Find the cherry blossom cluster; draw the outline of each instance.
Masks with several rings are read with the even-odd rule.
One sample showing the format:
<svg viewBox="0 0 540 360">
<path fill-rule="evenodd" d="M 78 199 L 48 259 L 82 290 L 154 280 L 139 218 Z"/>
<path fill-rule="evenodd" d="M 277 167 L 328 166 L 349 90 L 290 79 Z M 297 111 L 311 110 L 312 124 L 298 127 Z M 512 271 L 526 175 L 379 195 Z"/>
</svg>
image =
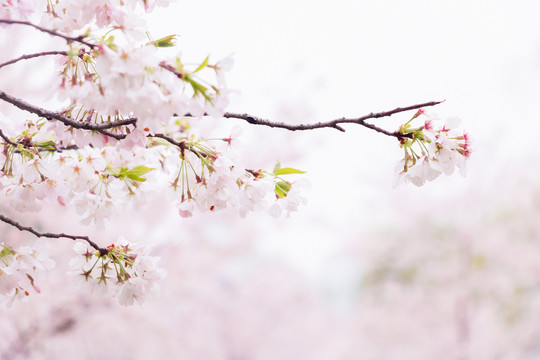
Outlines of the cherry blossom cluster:
<svg viewBox="0 0 540 360">
<path fill-rule="evenodd" d="M 104 146 L 100 148 L 75 137 L 75 143 L 55 142 L 64 148 L 73 147 L 70 151 L 40 151 L 19 145 L 6 144 L 0 158 L 3 163 L 3 173 L 0 177 L 0 194 L 7 205 L 18 211 L 39 211 L 45 202 L 73 208 L 84 223 L 95 223 L 99 225 L 128 205 L 143 206 L 147 199 L 159 191 L 167 191 L 177 204 L 181 217 L 192 216 L 194 211 L 215 211 L 229 207 L 237 208 L 241 216 L 256 210 L 266 210 L 276 217 L 284 211 L 288 214 L 306 201 L 300 192 L 306 186 L 301 186 L 302 182 L 293 182 L 284 178 L 304 172 L 295 169 L 276 166 L 273 171 L 252 170 L 239 167 L 237 156 L 230 145 L 236 139 L 231 135 L 226 138 L 200 139 L 193 133 L 181 128 L 188 126 L 186 121 L 173 120 L 163 130 L 169 134 L 177 132 L 176 137 L 164 136 L 179 146 L 159 137 L 144 141 L 146 147 L 136 146 L 129 150 L 118 146 Z M 50 143 L 40 138 L 37 128 L 43 129 L 52 125 L 27 123 L 24 131 L 13 140 L 35 144 L 46 150 Z"/>
<path fill-rule="evenodd" d="M 301 174 L 305 172 L 291 168 L 282 168 L 279 163 L 270 171 L 246 169 L 238 166 L 239 162 L 238 157 L 231 147 L 231 137 L 213 140 L 219 142 L 211 148 L 202 143 L 195 142 L 188 148 L 192 151 L 185 151 L 183 157 L 172 158 L 169 164 L 173 166 L 172 171 L 176 176 L 170 184 L 167 191 L 176 193 L 180 195 L 177 204 L 181 217 L 191 217 L 196 209 L 201 212 L 222 210 L 228 207 L 238 209 L 239 215 L 245 217 L 248 212 L 263 210 L 268 211 L 273 217 L 279 217 L 283 213 L 289 214 L 297 210 L 298 206 L 307 202 L 302 193 L 309 185 L 306 180 L 289 181 L 290 175 Z"/>
<path fill-rule="evenodd" d="M 39 278 L 47 271 L 55 268 L 55 263 L 46 253 L 38 251 L 35 247 L 22 246 L 15 248 L 4 243 L 0 243 L 0 303 L 5 304 L 11 304 L 14 300 L 25 297 L 30 295 L 30 292 L 40 293 L 41 289 L 38 285 Z"/>
<path fill-rule="evenodd" d="M 435 128 L 434 122 L 438 119 L 432 115 L 427 115 L 421 108 L 408 122 L 401 126 L 398 132 L 408 137 L 402 137 L 400 144 L 404 151 L 404 157 L 396 167 L 397 174 L 395 185 L 404 182 L 409 182 L 417 186 L 421 186 L 427 181 L 435 180 L 440 174 L 451 175 L 458 167 L 460 174 L 466 175 L 466 161 L 471 155 L 470 137 L 467 132 L 459 132 L 455 128 L 460 122 L 455 119 L 447 120 L 443 128 Z M 428 117 L 420 127 L 412 127 L 411 121 L 421 116 Z"/>
<path fill-rule="evenodd" d="M 450 174 L 456 166 L 464 172 L 464 161 L 470 154 L 468 134 L 459 135 L 447 125 L 437 131 L 429 120 L 421 127 L 413 129 L 409 122 L 393 134 L 365 121 L 440 103 L 431 102 L 351 119 L 342 118 L 324 123 L 294 125 L 272 122 L 249 115 L 225 112 L 230 93 L 224 75 L 232 66 L 231 56 L 215 62 L 208 57 L 196 63 L 188 62 L 183 55 L 167 56 L 163 49 L 176 47 L 176 34 L 154 39 L 147 30 L 146 15 L 156 7 L 170 5 L 168 0 L 0 0 L 0 27 L 23 26 L 66 41 L 66 45 L 58 50 L 25 55 L 0 64 L 0 71 L 18 61 L 54 56 L 57 74 L 50 74 L 51 85 L 49 99 L 56 97 L 62 104 L 59 109 L 46 109 L 20 99 L 0 88 L 0 100 L 14 112 L 0 115 L 0 201 L 6 208 L 19 212 L 39 212 L 44 205 L 63 207 L 77 214 L 82 223 L 99 226 L 126 207 L 140 207 L 156 195 L 166 195 L 176 206 L 180 217 L 189 217 L 197 213 L 233 208 L 243 217 L 254 211 L 265 211 L 275 217 L 288 216 L 306 202 L 303 193 L 307 186 L 306 181 L 296 177 L 305 172 L 278 164 L 271 170 L 243 166 L 238 155 L 240 132 L 235 129 L 225 136 L 219 126 L 209 133 L 202 130 L 205 123 L 224 118 L 236 118 L 251 124 L 291 130 L 307 130 L 326 127 L 344 131 L 343 124 L 354 123 L 399 139 L 406 155 L 400 166 L 399 179 L 421 185 L 443 173 Z M 101 248 L 85 236 L 42 233 L 51 238 L 65 237 L 87 241 L 74 246 L 80 260 L 71 262 L 76 272 L 94 287 L 116 295 L 122 303 L 127 305 L 144 301 L 146 291 L 154 292 L 163 273 L 145 252 L 134 252 L 127 243 Z M 1 256 L 7 270 L 0 274 L 14 274 L 14 267 L 29 250 L 15 250 L 5 245 Z M 40 237 L 41 233 L 10 220 L 0 214 L 0 220 Z M 29 294 L 24 285 L 12 285 L 9 292 Z M 34 275 L 26 273 L 32 288 Z M 424 113 L 420 110 L 413 119 Z M 13 41 L 27 41 L 22 37 Z"/>
<path fill-rule="evenodd" d="M 306 200 L 298 195 L 300 186 L 291 188 L 293 182 L 284 180 L 277 174 L 242 168 L 231 155 L 233 151 L 223 150 L 190 131 L 191 125 L 203 115 L 221 116 L 228 101 L 224 73 L 233 65 L 230 57 L 212 64 L 208 57 L 197 66 L 184 66 L 180 57 L 164 60 L 159 48 L 175 46 L 175 35 L 153 40 L 135 32 L 145 27 L 144 15 L 156 5 L 165 6 L 169 1 L 62 1 L 48 2 L 42 13 L 30 11 L 39 9 L 39 2 L 13 3 L 9 1 L 2 6 L 7 18 L 31 19 L 41 15 L 40 25 L 59 32 L 68 37 L 69 49 L 56 57 L 60 80 L 56 95 L 70 104 L 58 114 L 45 114 L 31 105 L 25 107 L 16 99 L 9 100 L 17 106 L 43 116 L 41 120 L 25 122 L 18 134 L 8 134 L 4 137 L 3 172 L 0 177 L 0 190 L 13 208 L 22 211 L 38 211 L 42 201 L 56 201 L 63 206 L 73 206 L 84 222 L 100 223 L 112 215 L 127 202 L 142 201 L 155 189 L 173 189 L 182 216 L 190 216 L 195 209 L 203 211 L 237 207 L 243 217 L 249 211 L 267 208 L 275 216 L 293 211 Z M 230 145 L 237 137 L 217 138 Z M 208 82 L 208 70 L 215 75 L 216 83 Z M 30 9 L 19 15 L 16 9 Z M 76 35 L 84 27 L 85 34 Z M 156 168 L 166 170 L 157 174 Z"/>
<path fill-rule="evenodd" d="M 159 282 L 165 278 L 167 272 L 158 266 L 159 258 L 148 255 L 146 249 L 137 249 L 137 245 L 128 243 L 125 239 L 120 238 L 117 244 L 112 244 L 103 251 L 90 248 L 85 242 L 77 242 L 73 245 L 73 249 L 77 254 L 69 263 L 71 270 L 69 274 L 73 276 L 77 285 L 88 284 L 94 292 L 100 294 L 113 294 L 122 305 L 132 305 L 135 301 L 141 305 L 146 298 L 159 294 Z"/>
</svg>

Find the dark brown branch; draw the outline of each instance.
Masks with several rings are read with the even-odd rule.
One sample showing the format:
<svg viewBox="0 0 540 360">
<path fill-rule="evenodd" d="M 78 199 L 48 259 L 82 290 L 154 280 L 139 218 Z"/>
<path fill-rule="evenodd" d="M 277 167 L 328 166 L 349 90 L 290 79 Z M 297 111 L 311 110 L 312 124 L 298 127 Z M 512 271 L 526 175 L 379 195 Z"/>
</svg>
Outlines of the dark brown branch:
<svg viewBox="0 0 540 360">
<path fill-rule="evenodd" d="M 161 133 L 156 133 L 158 134 L 151 134 L 147 136 L 150 137 L 154 137 L 163 139 L 172 144 L 178 147 L 183 151 L 185 150 L 185 142 L 180 142 L 176 141 L 172 138 Z"/>
<path fill-rule="evenodd" d="M 15 147 L 19 146 L 18 145 L 18 143 L 13 142 L 5 135 L 1 129 L 0 130 L 0 137 L 7 143 Z"/>
<path fill-rule="evenodd" d="M 0 19 L 0 23 L 11 24 L 17 24 L 29 26 L 34 28 L 40 31 L 50 34 L 50 35 L 60 37 L 64 39 L 68 42 L 78 42 L 92 48 L 96 47 L 97 45 L 88 42 L 83 40 L 85 36 L 72 37 L 64 35 L 53 30 L 48 29 L 31 23 L 26 21 L 15 20 L 5 19 Z"/>
<path fill-rule="evenodd" d="M 7 143 L 15 147 L 21 144 L 26 148 L 35 148 L 39 151 L 61 152 L 64 150 L 79 150 L 79 147 L 75 145 L 69 145 L 65 147 L 58 147 L 55 145 L 53 145 L 53 149 L 41 148 L 33 144 L 22 142 L 13 142 L 5 135 L 0 128 L 0 137 Z M 152 138 L 160 138 L 179 148 L 183 154 L 187 147 L 184 141 L 179 142 L 175 140 L 171 137 L 158 132 L 157 134 L 149 134 L 145 137 Z M 124 134 L 113 134 L 106 131 L 99 131 L 104 135 L 116 137 L 120 140 L 127 136 Z M 206 157 L 207 155 L 203 153 L 200 153 L 193 149 L 194 148 L 189 147 L 189 151 L 193 152 L 194 154 L 199 155 Z"/>
<path fill-rule="evenodd" d="M 199 156 L 206 158 L 208 155 L 204 153 L 200 152 L 197 151 L 190 146 L 186 146 L 185 142 L 183 141 L 179 142 L 175 140 L 171 137 L 163 134 L 159 133 L 155 134 L 150 134 L 146 136 L 150 138 L 152 137 L 159 138 L 160 138 L 176 146 L 180 149 L 183 158 L 186 148 L 191 152 L 196 155 Z"/>
<path fill-rule="evenodd" d="M 306 130 L 310 130 L 322 128 L 334 128 L 343 132 L 346 130 L 340 124 L 354 123 L 371 129 L 389 136 L 392 136 L 397 138 L 410 137 L 410 134 L 403 134 L 399 132 L 391 132 L 366 122 L 366 120 L 376 118 L 387 117 L 397 113 L 418 109 L 425 107 L 434 106 L 443 102 L 444 101 L 432 101 L 405 107 L 399 107 L 389 111 L 368 114 L 358 118 L 341 118 L 325 122 L 320 122 L 312 124 L 289 124 L 278 122 L 273 122 L 247 114 L 229 113 L 225 113 L 222 117 L 240 119 L 244 120 L 253 125 L 261 125 L 276 128 L 283 128 L 291 131 Z"/>
<path fill-rule="evenodd" d="M 244 120 L 253 125 L 261 125 L 276 128 L 283 128 L 291 131 L 306 130 L 310 130 L 322 128 L 335 128 L 345 133 L 345 129 L 340 124 L 352 123 L 360 125 L 386 135 L 398 138 L 399 139 L 410 138 L 413 134 L 404 134 L 398 131 L 391 132 L 365 121 L 371 119 L 384 117 L 388 117 L 394 114 L 430 106 L 434 106 L 444 101 L 434 101 L 403 107 L 399 107 L 389 111 L 368 114 L 358 118 L 341 118 L 325 122 L 320 122 L 313 124 L 288 124 L 280 122 L 273 122 L 247 114 L 229 113 L 225 113 L 222 117 L 240 119 Z M 11 96 L 0 90 L 0 99 L 1 99 L 23 110 L 36 114 L 49 120 L 54 119 L 74 128 L 95 131 L 107 136 L 120 140 L 125 138 L 127 134 L 116 134 L 107 130 L 122 126 L 136 124 L 138 118 L 130 118 L 107 123 L 97 124 L 88 121 L 84 122 L 77 121 L 60 113 L 46 110 L 27 103 L 20 99 Z M 173 139 L 163 134 L 155 134 L 147 136 L 161 138 L 178 147 L 184 152 L 186 145 L 182 142 L 177 142 Z M 183 116 L 193 116 L 188 113 Z"/>
<path fill-rule="evenodd" d="M 135 124 L 137 122 L 137 118 L 130 118 L 107 123 L 97 124 L 89 122 L 80 122 L 75 120 L 60 113 L 51 111 L 29 104 L 22 100 L 11 96 L 0 90 L 0 99 L 12 104 L 20 109 L 36 114 L 48 120 L 54 119 L 60 121 L 66 125 L 78 129 L 96 131 L 116 139 L 121 139 L 126 136 L 122 134 L 114 134 L 104 130 L 106 130 L 122 126 Z"/>
<path fill-rule="evenodd" d="M 57 147 L 55 144 L 53 149 L 39 148 L 39 146 L 23 142 L 13 142 L 5 135 L 0 128 L 0 137 L 7 143 L 15 147 L 21 144 L 26 148 L 38 148 L 38 151 L 52 151 L 61 152 L 64 150 L 80 150 L 76 145 L 71 145 L 64 147 Z M 185 141 L 178 142 L 171 137 L 158 132 L 157 134 L 150 134 L 146 136 L 149 138 L 160 138 L 179 148 L 183 154 L 186 149 Z M 125 138 L 126 134 L 113 134 L 105 131 L 101 131 L 102 134 L 109 136 L 118 136 L 120 140 Z M 205 154 L 199 153 L 190 147 L 189 150 L 194 153 L 206 156 Z"/>
<path fill-rule="evenodd" d="M 72 235 L 62 233 L 58 234 L 50 233 L 41 233 L 37 231 L 31 227 L 24 226 L 0 214 L 0 220 L 16 228 L 21 231 L 25 231 L 29 232 L 33 234 L 37 237 L 56 238 L 68 238 L 74 240 L 84 240 L 89 244 L 95 249 L 99 251 L 101 256 L 102 256 L 108 253 L 108 249 L 99 247 L 97 244 L 90 240 L 88 236 L 84 236 Z"/>
<path fill-rule="evenodd" d="M 10 60 L 1 64 L 0 63 L 0 68 L 15 63 L 19 61 L 38 57 L 50 55 L 64 55 L 68 56 L 66 51 L 46 51 L 48 52 L 44 52 L 29 54 L 23 55 L 15 59 Z"/>
<path fill-rule="evenodd" d="M 38 152 L 58 152 L 60 153 L 64 151 L 65 150 L 79 150 L 79 147 L 76 145 L 70 145 L 63 147 L 58 147 L 56 144 L 51 146 L 53 148 L 44 148 L 36 146 Z"/>
<path fill-rule="evenodd" d="M 98 130 L 98 132 L 104 135 L 108 136 L 117 140 L 121 140 L 125 138 L 128 135 L 124 134 L 118 134 L 112 133 L 106 130 Z"/>
<path fill-rule="evenodd" d="M 162 61 L 163 62 L 160 62 L 159 66 L 169 71 L 178 77 L 178 78 L 183 79 L 184 75 L 176 70 L 174 67 Z"/>
<path fill-rule="evenodd" d="M 73 150 L 80 149 L 75 145 L 69 145 L 65 147 L 59 147 L 55 144 L 50 146 L 53 148 L 46 148 L 33 144 L 28 141 L 23 141 L 13 142 L 5 135 L 0 128 L 0 136 L 6 143 L 11 145 L 16 148 L 17 148 L 19 144 L 23 145 L 26 148 L 33 148 L 40 152 L 61 152 L 65 150 Z M 14 151 L 17 153 L 20 153 L 19 149 Z"/>
<path fill-rule="evenodd" d="M 5 135 L 1 129 L 0 130 L 0 136 L 7 144 L 11 145 L 16 148 L 18 148 L 18 145 L 22 145 L 23 147 L 28 149 L 33 148 L 37 148 L 39 152 L 39 146 L 35 145 L 31 142 L 31 138 L 26 137 L 16 142 L 12 141 Z M 57 149 L 54 145 L 54 151 L 58 151 L 61 152 L 61 150 Z M 21 152 L 19 150 L 15 150 L 16 154 Z"/>
</svg>

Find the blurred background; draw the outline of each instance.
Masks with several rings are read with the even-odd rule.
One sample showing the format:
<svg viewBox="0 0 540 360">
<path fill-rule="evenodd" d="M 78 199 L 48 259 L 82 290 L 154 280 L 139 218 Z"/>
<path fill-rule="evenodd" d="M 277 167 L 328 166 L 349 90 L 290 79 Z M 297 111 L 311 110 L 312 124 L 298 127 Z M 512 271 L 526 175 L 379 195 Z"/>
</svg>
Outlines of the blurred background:
<svg viewBox="0 0 540 360">
<path fill-rule="evenodd" d="M 250 126 L 240 121 L 223 121 L 223 132 L 239 124 L 242 128 L 242 160 L 248 165 L 271 168 L 275 162 L 307 171 L 305 176 L 311 183 L 307 204 L 289 218 L 276 220 L 261 212 L 242 219 L 233 211 L 182 219 L 159 198 L 146 208 L 112 220 L 104 230 L 85 229 L 84 233 L 152 242 L 169 273 L 159 298 L 125 309 L 113 301 L 73 290 L 62 276 L 49 278 L 42 295 L 0 311 L 0 358 L 5 359 L 301 359 L 424 360 L 540 359 L 540 155 L 537 149 L 540 120 L 536 106 L 540 98 L 540 34 L 537 1 L 402 1 L 246 1 L 183 1 L 153 15 L 151 34 L 156 37 L 179 33 L 178 47 L 185 62 L 201 62 L 208 54 L 214 61 L 232 54 L 236 63 L 226 79 L 233 92 L 229 109 L 287 123 L 307 123 L 361 115 L 434 100 L 447 100 L 430 110 L 441 118 L 458 117 L 473 139 L 474 152 L 468 164 L 468 176 L 444 176 L 420 188 L 407 184 L 393 189 L 395 165 L 403 154 L 395 140 L 354 125 L 347 126 L 345 134 L 331 129 L 291 133 L 284 130 Z M 81 226 L 65 214 L 58 214 L 50 231 L 81 232 Z M 373 121 L 379 126 L 392 131 L 413 116 L 407 113 Z M 65 258 L 70 256 L 70 243 L 65 239 Z M 56 260 L 59 270 L 68 265 Z"/>
</svg>

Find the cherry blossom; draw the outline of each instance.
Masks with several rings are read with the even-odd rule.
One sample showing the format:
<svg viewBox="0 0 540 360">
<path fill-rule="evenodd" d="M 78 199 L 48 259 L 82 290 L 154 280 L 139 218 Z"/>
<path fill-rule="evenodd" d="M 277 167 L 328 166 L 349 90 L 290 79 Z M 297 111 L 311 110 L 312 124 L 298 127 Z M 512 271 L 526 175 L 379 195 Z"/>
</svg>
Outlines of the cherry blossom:
<svg viewBox="0 0 540 360">
<path fill-rule="evenodd" d="M 452 119 L 446 122 L 442 128 L 435 129 L 433 122 L 437 120 L 432 115 L 418 128 L 412 128 L 410 122 L 420 116 L 425 116 L 424 110 L 419 110 L 410 121 L 401 126 L 399 132 L 410 137 L 402 139 L 401 146 L 404 150 L 405 156 L 396 167 L 397 175 L 395 185 L 404 182 L 410 182 L 417 186 L 421 186 L 427 181 L 432 181 L 442 174 L 452 175 L 456 167 L 463 176 L 466 172 L 466 161 L 471 155 L 470 137 L 467 132 L 460 133 L 455 128 L 460 122 Z"/>
<path fill-rule="evenodd" d="M 147 249 L 137 248 L 137 244 L 130 244 L 124 238 L 119 238 L 117 244 L 109 245 L 105 253 L 93 250 L 86 244 L 78 242 L 73 245 L 73 249 L 77 255 L 70 262 L 70 275 L 74 276 L 78 285 L 85 283 L 90 285 L 91 289 L 96 293 L 114 295 L 122 305 L 132 305 L 135 301 L 141 305 L 147 297 L 156 296 L 159 292 L 159 281 L 163 280 L 166 275 L 166 271 L 158 266 L 159 258 L 148 255 Z"/>
<path fill-rule="evenodd" d="M 15 248 L 0 242 L 0 301 L 9 304 L 18 298 L 23 298 L 29 295 L 31 290 L 37 293 L 41 292 L 38 282 L 41 276 L 47 271 L 55 268 L 55 262 L 44 253 L 39 251 L 33 247 L 23 246 Z"/>
</svg>

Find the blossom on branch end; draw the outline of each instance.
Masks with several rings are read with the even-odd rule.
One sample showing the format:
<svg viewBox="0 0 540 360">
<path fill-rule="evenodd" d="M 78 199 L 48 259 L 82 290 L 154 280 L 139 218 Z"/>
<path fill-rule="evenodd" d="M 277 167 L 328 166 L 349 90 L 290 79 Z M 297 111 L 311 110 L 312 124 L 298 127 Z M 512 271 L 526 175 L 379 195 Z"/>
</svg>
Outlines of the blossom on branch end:
<svg viewBox="0 0 540 360">
<path fill-rule="evenodd" d="M 116 297 L 121 305 L 133 305 L 135 301 L 141 305 L 147 297 L 153 297 L 159 293 L 159 282 L 166 277 L 166 271 L 158 266 L 160 258 L 148 255 L 146 249 L 141 249 L 135 244 L 128 243 L 124 238 L 120 237 L 117 244 L 113 244 L 107 247 L 107 252 L 103 254 L 89 247 L 86 243 L 78 242 L 73 245 L 73 249 L 77 254 L 69 263 L 71 270 L 68 274 L 75 277 L 76 284 L 88 284 L 96 294 L 110 294 Z"/>
<path fill-rule="evenodd" d="M 417 186 L 421 186 L 427 181 L 435 180 L 440 174 L 450 175 L 458 168 L 461 175 L 466 175 L 466 161 L 471 154 L 470 136 L 465 132 L 461 133 L 454 129 L 459 125 L 459 121 L 449 119 L 442 128 L 435 128 L 433 116 L 428 115 L 421 109 L 405 124 L 397 131 L 405 137 L 400 138 L 400 145 L 404 151 L 404 157 L 396 167 L 397 176 L 395 186 L 405 182 L 410 182 Z M 411 121 L 422 115 L 429 117 L 421 127 L 414 128 L 410 125 Z"/>
</svg>

